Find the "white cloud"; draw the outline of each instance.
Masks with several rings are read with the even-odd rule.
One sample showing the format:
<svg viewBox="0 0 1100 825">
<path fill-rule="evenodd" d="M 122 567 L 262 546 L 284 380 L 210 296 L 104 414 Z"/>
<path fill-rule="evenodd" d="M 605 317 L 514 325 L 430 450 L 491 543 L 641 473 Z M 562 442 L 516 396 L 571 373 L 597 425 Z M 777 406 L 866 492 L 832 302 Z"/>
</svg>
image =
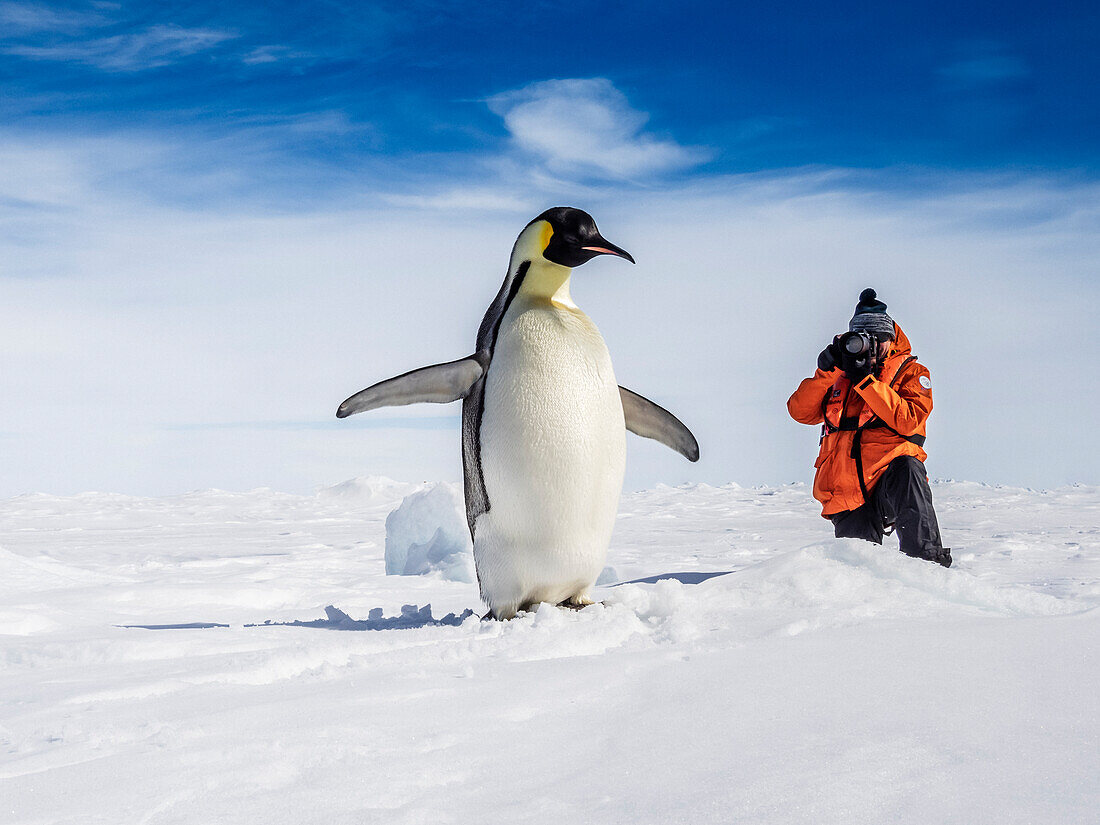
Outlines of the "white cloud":
<svg viewBox="0 0 1100 825">
<path fill-rule="evenodd" d="M 436 211 L 469 210 L 489 212 L 515 212 L 531 207 L 531 197 L 522 198 L 495 188 L 483 187 L 457 187 L 452 189 L 431 194 L 386 194 L 381 196 L 382 200 L 397 207 Z"/>
<path fill-rule="evenodd" d="M 552 80 L 534 83 L 520 89 L 494 96 L 487 101 L 493 112 L 501 116 L 515 144 L 520 150 L 540 158 L 552 173 L 566 175 L 584 175 L 626 180 L 641 179 L 698 165 L 708 159 L 708 151 L 698 147 L 685 147 L 669 139 L 663 139 L 642 131 L 649 116 L 633 108 L 625 96 L 606 78 Z"/>
<path fill-rule="evenodd" d="M 372 193 L 369 207 L 338 199 L 311 210 L 300 203 L 278 214 L 210 199 L 198 210 L 171 209 L 150 196 L 112 187 L 144 159 L 168 169 L 181 148 L 149 140 L 4 139 L 0 134 L 0 164 L 19 173 L 0 177 L 0 448 L 0 495 L 95 488 L 134 493 L 169 493 L 193 487 L 273 487 L 298 491 L 364 474 L 456 481 L 461 470 L 456 431 L 373 428 L 366 416 L 335 422 L 338 401 L 371 382 L 415 367 L 468 354 L 482 313 L 498 289 L 515 234 L 532 216 L 556 202 L 589 209 L 608 238 L 635 254 L 637 267 L 607 257 L 577 270 L 572 295 L 605 333 L 620 381 L 676 412 L 694 429 L 702 445 L 703 461 L 692 466 L 661 446 L 631 438 L 628 486 L 687 481 L 768 483 L 811 478 L 817 434 L 788 420 L 783 404 L 831 335 L 845 326 L 860 289 L 875 285 L 933 373 L 937 407 L 929 428 L 932 475 L 1036 486 L 1097 481 L 1100 435 L 1091 421 L 1100 397 L 1089 377 L 1100 356 L 1093 315 L 1100 300 L 1100 192 L 1097 185 L 1030 177 L 926 175 L 917 194 L 893 191 L 882 173 L 817 170 L 704 179 L 634 194 L 621 185 L 546 191 L 528 189 L 529 179 L 437 180 L 435 188 Z M 427 405 L 382 413 L 386 419 L 456 414 L 456 407 Z"/>
<path fill-rule="evenodd" d="M 34 3 L 0 2 L 0 36 L 6 36 L 48 32 L 71 33 L 95 26 L 104 25 L 107 21 L 99 15 L 71 10 L 62 10 Z"/>
<path fill-rule="evenodd" d="M 65 42 L 42 46 L 19 44 L 8 45 L 2 49 L 6 53 L 31 59 L 81 63 L 108 71 L 126 72 L 144 70 L 168 65 L 181 59 L 214 47 L 238 36 L 228 31 L 203 28 L 189 28 L 158 24 L 140 31 L 98 38 Z"/>
</svg>

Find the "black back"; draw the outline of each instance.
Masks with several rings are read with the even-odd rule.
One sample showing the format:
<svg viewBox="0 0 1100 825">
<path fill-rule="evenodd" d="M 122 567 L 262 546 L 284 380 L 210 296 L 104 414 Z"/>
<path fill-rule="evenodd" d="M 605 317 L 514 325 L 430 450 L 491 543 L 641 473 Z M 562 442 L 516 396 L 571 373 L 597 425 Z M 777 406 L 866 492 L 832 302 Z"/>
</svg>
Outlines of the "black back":
<svg viewBox="0 0 1100 825">
<path fill-rule="evenodd" d="M 481 462 L 481 449 L 480 432 L 484 406 L 485 382 L 489 371 L 501 322 L 507 310 L 518 291 L 530 266 L 530 261 L 523 261 L 514 274 L 509 271 L 496 297 L 487 310 L 478 331 L 475 356 L 484 369 L 484 373 L 473 386 L 463 401 L 462 412 L 462 430 L 464 489 L 468 527 L 473 538 L 476 519 L 490 509 Z"/>
</svg>

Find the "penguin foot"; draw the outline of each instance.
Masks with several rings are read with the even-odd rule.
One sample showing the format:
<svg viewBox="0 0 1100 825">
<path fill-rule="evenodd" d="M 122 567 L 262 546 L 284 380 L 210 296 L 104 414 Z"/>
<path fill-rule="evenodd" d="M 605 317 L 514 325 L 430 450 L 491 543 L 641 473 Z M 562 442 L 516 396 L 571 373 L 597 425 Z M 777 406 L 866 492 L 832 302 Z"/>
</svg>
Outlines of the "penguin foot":
<svg viewBox="0 0 1100 825">
<path fill-rule="evenodd" d="M 575 601 L 571 599 L 558 604 L 557 607 L 575 611 L 579 611 L 590 605 L 597 604 L 594 600 L 588 599 L 581 601 Z M 597 602 L 600 604 L 607 604 L 604 602 Z"/>
<path fill-rule="evenodd" d="M 521 612 L 533 612 L 537 609 L 538 603 L 528 603 L 517 607 L 503 606 L 496 613 L 492 608 L 481 617 L 481 621 L 508 621 L 514 618 Z"/>
<path fill-rule="evenodd" d="M 564 609 L 575 611 L 579 611 L 584 609 L 588 604 L 576 604 L 568 601 L 557 604 L 557 607 Z"/>
<path fill-rule="evenodd" d="M 507 621 L 522 613 L 536 613 L 541 602 L 529 602 L 521 605 L 514 610 L 502 609 L 498 615 L 491 609 L 481 617 L 481 621 Z M 575 611 L 579 611 L 590 605 L 598 603 L 586 595 L 572 597 L 555 605 L 556 607 Z M 606 604 L 604 601 L 599 604 Z"/>
</svg>

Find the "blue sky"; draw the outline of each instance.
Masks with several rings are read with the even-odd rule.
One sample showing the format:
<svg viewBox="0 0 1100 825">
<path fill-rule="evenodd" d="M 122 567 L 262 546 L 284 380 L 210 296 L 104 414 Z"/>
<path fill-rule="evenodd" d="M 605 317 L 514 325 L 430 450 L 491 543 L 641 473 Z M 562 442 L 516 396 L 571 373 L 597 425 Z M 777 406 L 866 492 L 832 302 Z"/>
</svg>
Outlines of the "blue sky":
<svg viewBox="0 0 1100 825">
<path fill-rule="evenodd" d="M 96 489 L 155 494 L 207 486 L 301 489 L 377 472 L 401 478 L 457 478 L 456 409 L 425 407 L 338 422 L 329 417 L 341 398 L 381 377 L 466 354 L 519 228 L 549 205 L 569 204 L 592 211 L 608 238 L 635 253 L 639 266 L 621 269 L 599 260 L 578 271 L 573 294 L 605 332 L 622 382 L 677 411 L 699 434 L 705 460 L 694 466 L 634 440 L 627 485 L 688 481 L 766 483 L 810 479 L 816 436 L 785 419 L 782 404 L 830 335 L 844 326 L 861 288 L 876 285 L 937 379 L 932 475 L 1035 486 L 1099 481 L 1092 411 L 1099 399 L 1092 366 L 1100 355 L 1094 321 L 1100 278 L 1100 8 L 1094 4 L 646 3 L 40 3 L 0 0 L 0 346 L 5 386 L 0 398 L 0 494 Z M 1076 393 L 1052 425 L 1047 410 L 1069 384 Z M 1031 335 L 1059 341 L 1059 357 L 1027 343 Z M 1020 440 L 1021 422 L 1043 436 Z M 760 354 L 746 340 L 771 342 Z"/>
<path fill-rule="evenodd" d="M 903 164 L 957 169 L 1052 168 L 1096 173 L 1100 135 L 1100 8 L 1094 3 L 931 3 L 927 4 L 813 3 L 376 3 L 111 3 L 39 4 L 8 0 L 0 4 L 0 63 L 4 122 L 10 127 L 100 134 L 167 130 L 215 149 L 197 164 L 229 164 L 232 159 L 217 156 L 216 143 L 231 137 L 264 144 L 264 157 L 319 164 L 330 186 L 348 169 L 379 174 L 378 157 L 389 160 L 384 177 L 399 181 L 508 140 L 508 131 L 485 101 L 540 80 L 604 77 L 648 117 L 647 130 L 687 146 L 707 147 L 676 172 L 705 175 L 803 166 L 882 167 Z M 257 161 L 266 187 L 304 183 L 288 171 L 281 176 Z"/>
</svg>

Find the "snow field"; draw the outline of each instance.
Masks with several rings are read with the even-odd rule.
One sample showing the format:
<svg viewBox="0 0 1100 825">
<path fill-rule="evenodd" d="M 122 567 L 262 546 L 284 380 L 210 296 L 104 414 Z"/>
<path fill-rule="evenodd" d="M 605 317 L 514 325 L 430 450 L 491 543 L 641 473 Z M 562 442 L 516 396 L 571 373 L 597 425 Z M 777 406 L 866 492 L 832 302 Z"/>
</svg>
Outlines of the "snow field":
<svg viewBox="0 0 1100 825">
<path fill-rule="evenodd" d="M 422 576 L 386 576 L 386 519 L 409 495 L 436 488 L 365 478 L 305 496 L 207 491 L 158 500 L 92 493 L 68 498 L 35 495 L 0 501 L 0 821 L 16 823 L 463 823 L 515 818 L 523 821 L 840 823 L 844 822 L 1093 823 L 1100 808 L 1100 644 L 1100 489 L 1081 487 L 1039 492 L 946 481 L 933 486 L 941 524 L 958 562 L 950 571 L 866 543 L 833 540 L 806 488 L 664 487 L 624 496 L 608 562 L 623 581 L 663 574 L 726 572 L 695 585 L 672 580 L 598 588 L 603 603 L 575 613 L 546 606 L 506 624 L 466 619 L 459 625 L 347 633 L 328 604 L 357 620 L 430 604 L 434 618 L 480 606 L 475 583 L 451 580 L 438 570 Z M 225 624 L 225 628 L 148 630 L 123 625 Z M 421 525 L 446 511 L 441 499 L 405 526 Z M 317 627 L 261 625 L 319 619 Z"/>
</svg>

